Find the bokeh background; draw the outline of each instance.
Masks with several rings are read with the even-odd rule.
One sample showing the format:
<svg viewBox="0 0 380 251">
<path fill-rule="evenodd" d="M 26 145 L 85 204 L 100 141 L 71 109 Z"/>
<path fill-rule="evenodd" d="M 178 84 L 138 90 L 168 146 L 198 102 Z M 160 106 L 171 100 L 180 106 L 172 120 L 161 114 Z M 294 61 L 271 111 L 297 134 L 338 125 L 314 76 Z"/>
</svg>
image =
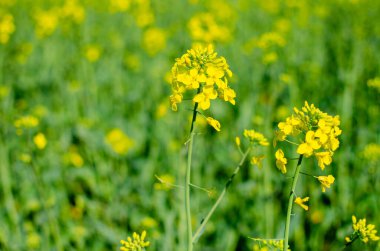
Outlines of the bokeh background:
<svg viewBox="0 0 380 251">
<path fill-rule="evenodd" d="M 213 43 L 218 53 L 226 58 L 234 75 L 231 84 L 237 94 L 235 107 L 222 101 L 213 103 L 209 113 L 222 123 L 222 131 L 218 134 L 201 119 L 197 122 L 192 179 L 195 184 L 219 193 L 240 158 L 233 139 L 248 127 L 263 133 L 271 141 L 278 122 L 290 114 L 294 106 L 301 107 L 306 100 L 332 115 L 341 115 L 341 146 L 334 156 L 333 163 L 322 172 L 312 158 L 304 162 L 303 171 L 315 175 L 331 173 L 337 178 L 335 184 L 324 194 L 314 179 L 303 175 L 297 189 L 297 194 L 311 196 L 308 213 L 295 206 L 290 239 L 292 250 L 340 250 L 344 244 L 344 237 L 351 233 L 351 215 L 366 219 L 379 228 L 380 156 L 380 1 L 368 0 L 191 0 L 187 1 L 169 0 L 0 0 L 0 250 L 118 250 L 120 240 L 137 231 L 147 230 L 151 250 L 185 250 L 185 226 L 182 189 L 165 186 L 156 179 L 155 174 L 168 182 L 183 185 L 186 151 L 184 144 L 188 136 L 192 105 L 189 101 L 181 104 L 177 113 L 170 110 L 168 98 L 170 94 L 170 70 L 175 60 L 195 43 Z M 260 150 L 266 155 L 262 168 L 246 163 L 197 244 L 195 250 L 252 250 L 254 242 L 248 238 L 282 238 L 290 179 L 280 173 L 275 166 L 273 146 Z M 192 210 L 195 229 L 215 201 L 215 197 L 200 190 L 192 190 Z M 351 250 L 380 250 L 379 244 L 364 245 L 356 243 Z M 289 162 L 289 177 L 296 163 Z"/>
</svg>

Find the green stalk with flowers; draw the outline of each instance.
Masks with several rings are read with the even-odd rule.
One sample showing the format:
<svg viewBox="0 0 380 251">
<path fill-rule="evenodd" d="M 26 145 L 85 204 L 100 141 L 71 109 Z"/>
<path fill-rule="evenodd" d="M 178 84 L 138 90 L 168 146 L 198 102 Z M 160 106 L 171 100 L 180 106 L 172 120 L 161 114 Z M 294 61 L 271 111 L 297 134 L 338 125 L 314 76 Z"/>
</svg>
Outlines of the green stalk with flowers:
<svg viewBox="0 0 380 251">
<path fill-rule="evenodd" d="M 312 104 L 305 103 L 301 110 L 294 108 L 294 113 L 283 122 L 278 123 L 279 131 L 276 132 L 274 143 L 275 147 L 278 141 L 283 141 L 297 146 L 297 152 L 299 155 L 297 165 L 292 180 L 291 189 L 289 195 L 286 220 L 284 235 L 284 240 L 283 251 L 288 250 L 289 236 L 293 202 L 296 203 L 306 211 L 310 208 L 306 204 L 310 198 L 308 197 L 302 198 L 297 196 L 295 192 L 299 175 L 306 173 L 301 172 L 301 165 L 304 158 L 315 156 L 322 171 L 332 162 L 332 157 L 335 151 L 339 146 L 339 142 L 338 137 L 341 133 L 339 116 L 332 116 L 321 111 Z M 276 165 L 284 175 L 287 171 L 286 166 L 288 162 L 282 149 L 278 149 L 275 154 L 276 160 Z M 324 176 L 319 176 L 307 175 L 314 178 L 321 183 L 323 192 L 333 184 L 335 179 L 332 175 Z M 301 141 L 301 143 L 297 143 L 287 138 L 292 137 Z"/>
</svg>

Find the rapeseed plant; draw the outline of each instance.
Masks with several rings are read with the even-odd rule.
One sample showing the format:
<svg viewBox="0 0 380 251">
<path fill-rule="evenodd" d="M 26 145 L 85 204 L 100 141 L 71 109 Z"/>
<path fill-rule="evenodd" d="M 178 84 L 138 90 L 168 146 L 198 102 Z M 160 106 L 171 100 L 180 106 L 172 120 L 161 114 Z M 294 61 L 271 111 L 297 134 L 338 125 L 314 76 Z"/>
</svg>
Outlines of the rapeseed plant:
<svg viewBox="0 0 380 251">
<path fill-rule="evenodd" d="M 295 172 L 292 178 L 292 184 L 288 204 L 286 223 L 284 237 L 285 242 L 284 251 L 288 244 L 291 212 L 293 203 L 297 204 L 307 211 L 309 208 L 305 203 L 309 201 L 309 197 L 302 198 L 298 197 L 294 198 L 298 177 L 300 173 L 305 174 L 300 171 L 303 158 L 308 158 L 315 156 L 322 171 L 332 162 L 332 156 L 339 146 L 339 141 L 337 137 L 342 133 L 341 129 L 339 128 L 340 122 L 339 116 L 332 116 L 321 111 L 312 104 L 306 103 L 300 110 L 294 107 L 294 113 L 283 121 L 278 124 L 279 129 L 276 133 L 275 138 L 273 143 L 276 147 L 278 141 L 289 143 L 298 146 L 296 151 L 299 155 L 298 161 Z M 275 154 L 277 167 L 284 175 L 287 171 L 286 166 L 289 163 L 283 151 L 280 147 Z M 335 179 L 331 174 L 327 176 L 312 176 L 321 183 L 323 192 L 333 184 Z M 289 138 L 295 138 L 296 141 L 293 140 Z"/>
<path fill-rule="evenodd" d="M 361 241 L 366 244 L 370 241 L 376 242 L 375 241 L 380 241 L 380 237 L 375 234 L 377 234 L 377 230 L 375 229 L 375 225 L 371 224 L 367 224 L 366 220 L 365 218 L 357 220 L 356 216 L 352 215 L 352 227 L 354 231 L 350 236 L 345 237 L 346 246 L 352 245 L 353 242 L 359 239 Z"/>
<path fill-rule="evenodd" d="M 145 241 L 146 233 L 146 231 L 143 231 L 140 235 L 135 232 L 133 233 L 132 238 L 130 237 L 129 236 L 125 242 L 125 240 L 121 240 L 120 242 L 122 246 L 121 248 L 120 246 L 120 251 L 145 251 L 145 248 L 149 246 L 150 244 L 150 242 L 149 241 Z"/>
</svg>

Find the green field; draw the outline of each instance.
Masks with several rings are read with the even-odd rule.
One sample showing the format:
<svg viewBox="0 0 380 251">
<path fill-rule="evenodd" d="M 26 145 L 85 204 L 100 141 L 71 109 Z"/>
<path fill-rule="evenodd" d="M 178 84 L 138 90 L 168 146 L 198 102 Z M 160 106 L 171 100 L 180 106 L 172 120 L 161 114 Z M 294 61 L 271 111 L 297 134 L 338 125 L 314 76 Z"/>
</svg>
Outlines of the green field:
<svg viewBox="0 0 380 251">
<path fill-rule="evenodd" d="M 241 158 L 235 139 L 239 135 L 242 147 L 248 147 L 243 135 L 244 129 L 252 129 L 263 134 L 270 141 L 268 146 L 256 146 L 235 177 L 228 190 L 194 247 L 194 251 L 277 250 L 259 247 L 263 243 L 250 238 L 283 239 L 291 179 L 297 164 L 297 147 L 285 142 L 279 142 L 288 159 L 286 175 L 276 167 L 275 148 L 272 143 L 279 123 L 292 114 L 294 107 L 302 107 L 306 101 L 332 116 L 339 115 L 341 131 L 339 148 L 334 152 L 332 163 L 322 171 L 315 157 L 304 158 L 295 196 L 310 197 L 308 212 L 295 204 L 292 211 L 289 243 L 291 250 L 366 250 L 371 251 L 380 250 L 380 241 L 355 242 L 345 248 L 345 237 L 353 233 L 351 215 L 380 227 L 380 0 L 139 0 L 0 0 L 0 250 L 56 250 L 120 250 L 120 241 L 145 230 L 150 244 L 145 250 L 187 251 L 187 230 L 184 193 L 189 133 L 194 104 L 191 100 L 196 92 L 188 91 L 176 111 L 172 111 L 169 98 L 172 93 L 172 67 L 177 60 L 195 45 L 212 45 L 219 56 L 223 56 L 233 74 L 228 84 L 236 93 L 236 104 L 212 99 L 210 108 L 201 112 L 207 117 L 211 116 L 221 123 L 221 132 L 214 130 L 200 114 L 195 122 L 191 177 L 191 183 L 202 188 L 190 187 L 192 226 L 194 232 L 217 199 Z M 319 182 L 311 176 L 330 175 L 335 176 L 335 183 L 323 193 Z M 252 156 L 265 157 L 259 165 L 249 163 Z"/>
</svg>

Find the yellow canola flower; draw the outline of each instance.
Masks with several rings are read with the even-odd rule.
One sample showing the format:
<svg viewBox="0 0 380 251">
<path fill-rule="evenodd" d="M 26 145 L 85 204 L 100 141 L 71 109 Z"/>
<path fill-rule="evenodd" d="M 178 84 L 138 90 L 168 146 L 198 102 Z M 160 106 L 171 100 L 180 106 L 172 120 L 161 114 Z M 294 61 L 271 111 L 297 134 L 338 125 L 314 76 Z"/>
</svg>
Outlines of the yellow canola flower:
<svg viewBox="0 0 380 251">
<path fill-rule="evenodd" d="M 14 19 L 12 15 L 10 14 L 1 15 L 1 12 L 0 15 L 0 44 L 4 44 L 8 43 L 9 40 L 12 33 L 14 33 L 14 32 L 16 28 L 14 23 Z"/>
<path fill-rule="evenodd" d="M 338 137 L 342 132 L 340 128 L 340 121 L 339 116 L 331 116 L 317 108 L 312 103 L 310 106 L 306 100 L 304 106 L 300 109 L 294 107 L 294 113 L 277 125 L 279 129 L 275 133 L 275 137 L 273 142 L 275 147 L 278 141 L 289 141 L 288 137 L 293 137 L 302 142 L 299 145 L 294 142 L 290 142 L 298 145 L 297 150 L 298 154 L 303 155 L 307 158 L 314 155 L 318 161 L 318 166 L 323 170 L 326 166 L 331 164 L 334 151 L 336 151 L 340 143 Z"/>
<path fill-rule="evenodd" d="M 235 142 L 238 148 L 239 146 L 240 148 L 241 142 L 241 141 L 240 137 L 236 136 L 235 138 Z"/>
<path fill-rule="evenodd" d="M 88 45 L 85 49 L 85 56 L 88 61 L 92 63 L 98 61 L 101 55 L 101 48 L 97 45 Z"/>
<path fill-rule="evenodd" d="M 144 32 L 143 37 L 143 46 L 149 55 L 153 56 L 164 49 L 166 46 L 166 35 L 164 31 L 164 30 L 157 28 L 149 28 Z"/>
<path fill-rule="evenodd" d="M 145 250 L 145 247 L 147 247 L 151 244 L 150 243 L 149 241 L 145 241 L 146 233 L 146 231 L 143 231 L 140 235 L 134 232 L 131 239 L 131 237 L 127 237 L 127 241 L 123 240 L 120 241 L 122 247 L 120 247 L 120 251 L 140 251 Z"/>
<path fill-rule="evenodd" d="M 39 119 L 31 115 L 26 115 L 14 121 L 14 126 L 17 128 L 33 128 L 38 126 L 39 124 Z"/>
<path fill-rule="evenodd" d="M 116 128 L 107 133 L 107 134 L 105 138 L 105 142 L 111 147 L 114 152 L 120 155 L 125 155 L 130 149 L 133 145 L 133 141 L 120 129 Z"/>
<path fill-rule="evenodd" d="M 257 156 L 253 156 L 251 159 L 250 163 L 253 165 L 255 165 L 259 167 L 260 169 L 262 166 L 262 162 L 265 157 L 264 155 L 261 155 Z"/>
<path fill-rule="evenodd" d="M 304 203 L 309 201 L 309 197 L 302 198 L 298 197 L 296 197 L 295 201 L 294 199 L 294 203 L 295 203 L 304 209 L 304 210 L 308 211 L 309 209 L 308 205 L 304 204 Z"/>
<path fill-rule="evenodd" d="M 351 235 L 350 237 L 346 237 L 345 240 L 348 243 L 352 242 L 357 239 L 359 238 L 363 243 L 367 243 L 370 241 L 379 241 L 380 237 L 375 234 L 377 234 L 377 230 L 375 229 L 375 225 L 371 224 L 367 225 L 365 217 L 364 219 L 357 220 L 357 219 L 353 214 L 352 219 L 352 227 L 354 231 Z"/>
<path fill-rule="evenodd" d="M 198 91 L 193 97 L 193 102 L 197 103 L 202 110 L 206 110 L 210 108 L 211 104 L 211 100 L 214 100 L 218 98 L 234 105 L 236 94 L 234 90 L 229 87 L 228 82 L 228 78 L 232 77 L 232 73 L 224 57 L 218 56 L 212 45 L 205 47 L 199 45 L 187 51 L 181 58 L 177 58 L 175 63 L 171 70 L 172 74 L 172 81 L 171 85 L 172 89 L 172 94 L 170 97 L 171 108 L 175 111 L 177 110 L 177 104 L 182 102 L 184 93 L 188 91 Z"/>
<path fill-rule="evenodd" d="M 219 132 L 221 130 L 221 126 L 218 120 L 215 119 L 211 117 L 207 117 L 207 123 L 212 126 L 215 130 Z"/>
<path fill-rule="evenodd" d="M 317 178 L 320 183 L 321 183 L 322 187 L 322 192 L 325 192 L 326 190 L 326 188 L 330 188 L 330 186 L 334 183 L 335 179 L 332 175 L 327 175 L 329 176 L 318 176 Z"/>
<path fill-rule="evenodd" d="M 39 133 L 33 137 L 33 141 L 34 143 L 37 147 L 37 148 L 41 150 L 45 148 L 47 144 L 47 140 L 44 134 L 43 133 Z"/>
<path fill-rule="evenodd" d="M 287 160 L 284 155 L 283 151 L 280 149 L 278 149 L 275 154 L 276 160 L 276 165 L 279 170 L 284 174 L 287 172 L 286 166 L 287 162 Z"/>
<path fill-rule="evenodd" d="M 249 139 L 252 143 L 256 143 L 263 146 L 268 146 L 269 144 L 268 140 L 266 139 L 264 135 L 260 133 L 255 131 L 256 130 L 249 130 L 245 129 L 243 134 L 245 138 Z"/>
<path fill-rule="evenodd" d="M 34 17 L 36 22 L 36 26 L 35 31 L 38 37 L 41 38 L 49 36 L 55 31 L 58 25 L 59 19 L 59 17 L 56 9 L 50 9 L 52 10 L 47 10 L 45 11 L 41 10 L 37 11 Z"/>
</svg>

